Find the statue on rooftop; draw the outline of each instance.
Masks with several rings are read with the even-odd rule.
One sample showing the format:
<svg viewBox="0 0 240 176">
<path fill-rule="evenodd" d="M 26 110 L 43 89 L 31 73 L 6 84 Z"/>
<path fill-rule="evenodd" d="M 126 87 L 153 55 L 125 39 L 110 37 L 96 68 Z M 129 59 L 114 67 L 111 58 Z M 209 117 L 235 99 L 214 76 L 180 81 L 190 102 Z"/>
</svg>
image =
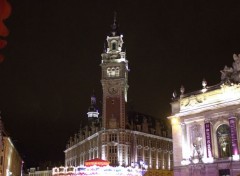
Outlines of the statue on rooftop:
<svg viewBox="0 0 240 176">
<path fill-rule="evenodd" d="M 233 67 L 229 67 L 225 66 L 223 70 L 221 70 L 221 78 L 222 82 L 229 83 L 240 83 L 240 54 L 236 55 L 238 54 L 233 54 L 233 57 L 234 61 L 232 65 L 233 65 Z"/>
<path fill-rule="evenodd" d="M 220 71 L 222 75 L 221 76 L 221 80 L 225 82 L 231 81 L 230 80 L 231 76 L 233 72 L 233 69 L 230 67 L 225 66 L 223 70 Z"/>
</svg>

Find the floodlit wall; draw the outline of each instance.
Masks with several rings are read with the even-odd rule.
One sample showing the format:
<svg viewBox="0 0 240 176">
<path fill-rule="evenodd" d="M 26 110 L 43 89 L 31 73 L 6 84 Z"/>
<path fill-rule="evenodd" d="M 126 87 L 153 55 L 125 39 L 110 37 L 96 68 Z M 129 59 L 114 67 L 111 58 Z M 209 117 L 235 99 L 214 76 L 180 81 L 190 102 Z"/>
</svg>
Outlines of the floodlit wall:
<svg viewBox="0 0 240 176">
<path fill-rule="evenodd" d="M 10 138 L 8 137 L 3 137 L 3 150 L 1 153 L 0 165 L 1 167 L 1 172 L 3 176 L 11 176 L 9 175 L 17 176 L 21 176 L 22 168 L 22 160 L 19 154 L 13 144 Z"/>
</svg>

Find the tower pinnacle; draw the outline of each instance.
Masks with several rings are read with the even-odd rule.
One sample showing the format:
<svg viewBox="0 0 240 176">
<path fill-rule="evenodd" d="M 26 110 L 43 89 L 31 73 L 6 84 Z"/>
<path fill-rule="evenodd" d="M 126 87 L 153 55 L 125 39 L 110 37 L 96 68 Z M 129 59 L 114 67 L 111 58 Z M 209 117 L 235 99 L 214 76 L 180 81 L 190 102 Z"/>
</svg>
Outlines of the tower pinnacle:
<svg viewBox="0 0 240 176">
<path fill-rule="evenodd" d="M 112 25 L 111 26 L 112 31 L 111 32 L 111 36 L 119 36 L 120 34 L 118 30 L 119 24 L 118 26 L 117 19 L 117 14 L 115 10 L 114 15 L 114 20 Z"/>
<path fill-rule="evenodd" d="M 88 118 L 98 118 L 99 112 L 98 114 L 98 110 L 96 106 L 96 98 L 94 94 L 94 91 L 91 97 L 91 104 L 88 110 L 88 114 L 87 112 L 88 116 Z"/>
</svg>

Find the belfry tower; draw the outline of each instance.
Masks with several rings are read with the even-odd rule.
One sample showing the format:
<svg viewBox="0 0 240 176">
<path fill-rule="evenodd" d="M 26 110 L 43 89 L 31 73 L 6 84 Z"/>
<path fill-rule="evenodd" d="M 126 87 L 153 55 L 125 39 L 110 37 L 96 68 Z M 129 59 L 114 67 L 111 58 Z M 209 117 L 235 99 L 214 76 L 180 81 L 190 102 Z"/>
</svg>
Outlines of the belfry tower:
<svg viewBox="0 0 240 176">
<path fill-rule="evenodd" d="M 154 119 L 153 117 L 136 112 L 127 112 L 126 107 L 127 102 L 128 80 L 128 61 L 126 58 L 126 54 L 123 49 L 123 37 L 119 32 L 119 31 L 115 16 L 111 27 L 111 31 L 106 40 L 106 46 L 102 54 L 101 67 L 101 81 L 103 92 L 103 97 L 102 104 L 103 108 L 100 118 L 96 105 L 96 98 L 93 94 L 91 98 L 91 104 L 87 114 L 88 114 L 88 125 L 79 130 L 79 133 L 70 138 L 69 142 L 65 151 L 65 166 L 78 166 L 83 165 L 85 161 L 98 158 L 100 159 L 109 161 L 111 166 L 131 166 L 144 168 L 145 167 L 160 169 L 171 169 L 172 165 L 172 140 L 166 137 L 166 131 L 160 129 L 164 126 Z"/>
<path fill-rule="evenodd" d="M 107 36 L 107 47 L 102 54 L 102 63 L 101 61 L 102 76 L 101 80 L 103 91 L 103 110 L 102 119 L 103 117 L 102 126 L 105 129 L 115 129 L 119 128 L 121 129 L 125 129 L 126 123 L 126 104 L 127 100 L 128 80 L 128 62 L 126 59 L 126 53 L 122 51 L 123 39 L 123 35 L 119 34 L 118 25 L 116 21 L 116 15 L 115 15 L 113 24 L 111 27 L 111 32 L 109 36 Z"/>
</svg>

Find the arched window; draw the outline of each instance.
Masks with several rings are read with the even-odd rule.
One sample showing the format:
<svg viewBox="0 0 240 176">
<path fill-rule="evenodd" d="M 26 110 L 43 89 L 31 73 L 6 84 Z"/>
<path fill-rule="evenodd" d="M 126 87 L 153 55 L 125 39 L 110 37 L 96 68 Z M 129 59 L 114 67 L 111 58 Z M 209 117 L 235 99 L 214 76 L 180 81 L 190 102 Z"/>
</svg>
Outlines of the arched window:
<svg viewBox="0 0 240 176">
<path fill-rule="evenodd" d="M 119 73 L 119 67 L 116 67 L 116 76 L 119 76 L 120 71 Z"/>
<path fill-rule="evenodd" d="M 111 76 L 114 77 L 115 75 L 115 69 L 116 68 L 112 67 L 111 72 Z"/>
<path fill-rule="evenodd" d="M 217 137 L 218 147 L 219 158 L 230 157 L 231 155 L 231 146 L 230 133 L 230 129 L 228 125 L 227 124 L 223 124 L 219 126 L 216 132 Z"/>
<path fill-rule="evenodd" d="M 107 70 L 107 76 L 110 77 L 118 77 L 120 75 L 120 71 L 119 67 L 108 67 Z"/>
<path fill-rule="evenodd" d="M 110 77 L 111 75 L 111 68 L 107 68 L 107 76 Z"/>
</svg>

